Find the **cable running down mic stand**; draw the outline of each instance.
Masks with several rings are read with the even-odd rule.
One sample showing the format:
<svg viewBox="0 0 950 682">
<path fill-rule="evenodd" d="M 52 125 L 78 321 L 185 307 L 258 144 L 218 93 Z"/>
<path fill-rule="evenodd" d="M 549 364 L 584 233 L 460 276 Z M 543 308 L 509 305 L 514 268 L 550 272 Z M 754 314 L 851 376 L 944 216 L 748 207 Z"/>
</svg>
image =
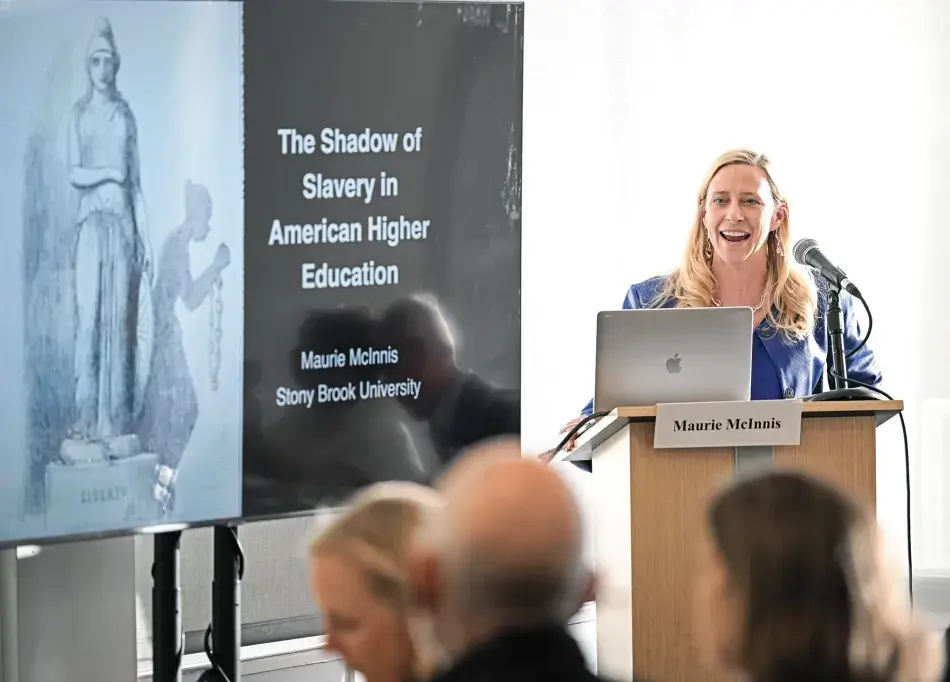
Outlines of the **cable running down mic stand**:
<svg viewBox="0 0 950 682">
<path fill-rule="evenodd" d="M 847 374 L 847 357 L 844 345 L 844 318 L 840 303 L 840 289 L 834 285 L 830 285 L 828 292 L 826 318 L 830 352 L 830 370 L 827 374 L 829 390 L 810 396 L 807 400 L 816 402 L 827 401 L 882 400 L 882 395 L 862 386 L 848 387 Z"/>
<path fill-rule="evenodd" d="M 895 401 L 892 396 L 880 389 L 862 385 L 852 388 L 847 386 L 848 383 L 861 384 L 855 380 L 849 380 L 847 376 L 847 360 L 849 356 L 845 354 L 844 345 L 843 314 L 840 305 L 840 288 L 833 287 L 829 289 L 827 325 L 831 355 L 831 366 L 828 373 L 828 378 L 831 389 L 805 399 L 812 401 L 849 400 L 882 400 Z M 905 471 L 907 559 L 908 573 L 908 583 L 911 605 L 914 599 L 913 573 L 911 483 L 909 444 L 905 419 L 903 409 L 896 411 L 902 430 Z M 850 351 L 850 355 L 854 355 L 867 341 L 870 336 L 873 323 L 871 312 L 863 297 L 857 296 L 868 316 L 868 328 L 862 340 L 856 348 Z"/>
<path fill-rule="evenodd" d="M 153 588 L 152 597 L 153 682 L 181 682 L 182 678 L 181 666 L 184 642 L 181 607 L 180 564 L 180 550 L 181 530 L 156 534 L 154 540 L 154 553 L 152 569 Z"/>
<path fill-rule="evenodd" d="M 243 578 L 245 563 L 245 557 L 239 541 L 237 529 L 232 525 L 215 526 L 213 539 L 214 555 L 212 597 L 212 621 L 205 633 L 204 648 L 212 667 L 199 677 L 199 682 L 236 682 L 240 681 L 241 620 L 240 597 L 240 584 Z"/>
</svg>

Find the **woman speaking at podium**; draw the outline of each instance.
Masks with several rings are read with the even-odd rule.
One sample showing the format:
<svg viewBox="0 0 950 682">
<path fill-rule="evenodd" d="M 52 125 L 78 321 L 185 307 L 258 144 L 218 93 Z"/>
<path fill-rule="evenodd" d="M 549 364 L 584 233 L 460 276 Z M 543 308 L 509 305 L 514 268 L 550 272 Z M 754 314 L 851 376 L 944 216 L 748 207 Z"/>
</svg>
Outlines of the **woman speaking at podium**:
<svg viewBox="0 0 950 682">
<path fill-rule="evenodd" d="M 694 221 L 682 264 L 670 275 L 656 276 L 629 287 L 622 309 L 690 307 L 752 307 L 754 314 L 754 324 L 751 383 L 751 400 L 801 398 L 820 391 L 828 357 L 828 336 L 824 318 L 829 287 L 817 272 L 797 265 L 792 259 L 789 228 L 789 207 L 769 172 L 769 160 L 762 154 L 743 149 L 726 152 L 715 161 L 700 188 Z M 848 377 L 877 388 L 882 377 L 871 349 L 864 345 L 847 360 Z M 861 343 L 862 335 L 854 309 L 854 299 L 846 292 L 840 292 L 840 304 L 844 319 L 844 342 L 846 354 L 852 353 Z M 592 400 L 577 419 L 571 421 L 560 433 L 566 433 L 593 410 Z"/>
</svg>

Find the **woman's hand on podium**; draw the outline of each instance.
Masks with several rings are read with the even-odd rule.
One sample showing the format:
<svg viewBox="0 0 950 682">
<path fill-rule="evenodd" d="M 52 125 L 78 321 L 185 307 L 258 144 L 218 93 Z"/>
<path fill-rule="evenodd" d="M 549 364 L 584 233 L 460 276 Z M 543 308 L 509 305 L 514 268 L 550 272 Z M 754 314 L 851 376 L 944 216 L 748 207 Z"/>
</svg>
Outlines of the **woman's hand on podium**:
<svg viewBox="0 0 950 682">
<path fill-rule="evenodd" d="M 586 418 L 586 415 L 582 415 L 571 420 L 560 430 L 558 435 L 562 436 L 570 431 L 579 423 Z M 580 429 L 577 434 L 576 432 L 560 451 L 561 452 L 570 453 L 576 446 L 576 442 L 578 438 L 586 429 Z M 538 455 L 538 459 L 543 462 L 547 463 L 551 462 L 558 453 L 557 448 L 553 448 Z M 588 427 L 592 425 L 597 420 L 592 420 Z"/>
<path fill-rule="evenodd" d="M 569 421 L 559 432 L 559 436 L 566 434 L 576 427 L 583 420 L 587 419 L 587 415 L 582 415 Z M 581 429 L 576 433 L 575 433 L 562 449 L 563 452 L 570 452 L 574 450 L 576 446 L 576 442 L 579 437 L 586 429 Z"/>
</svg>

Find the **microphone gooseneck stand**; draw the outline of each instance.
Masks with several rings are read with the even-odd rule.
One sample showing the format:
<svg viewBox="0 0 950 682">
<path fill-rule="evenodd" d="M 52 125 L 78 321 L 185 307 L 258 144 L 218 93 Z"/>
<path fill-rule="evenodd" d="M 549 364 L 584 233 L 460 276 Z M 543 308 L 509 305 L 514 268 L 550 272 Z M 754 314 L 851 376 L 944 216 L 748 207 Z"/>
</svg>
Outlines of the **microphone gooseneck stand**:
<svg viewBox="0 0 950 682">
<path fill-rule="evenodd" d="M 156 534 L 154 540 L 154 555 L 152 569 L 153 588 L 152 595 L 153 682 L 181 682 L 182 678 L 181 666 L 184 643 L 181 607 L 180 562 L 180 550 L 181 530 Z"/>
<path fill-rule="evenodd" d="M 831 359 L 828 375 L 829 390 L 805 398 L 806 401 L 847 401 L 894 400 L 892 396 L 880 389 L 871 389 L 865 386 L 848 387 L 848 383 L 860 383 L 853 380 L 849 382 L 847 375 L 847 357 L 844 345 L 844 329 L 843 314 L 840 304 L 840 288 L 832 284 L 829 288 L 826 320 Z M 908 586 L 911 604 L 914 603 L 912 533 L 911 481 L 909 443 L 906 424 L 902 409 L 896 412 L 902 429 L 905 472 L 906 511 L 906 544 L 908 575 Z M 864 306 L 868 316 L 868 328 L 859 348 L 865 343 L 870 335 L 872 325 L 871 312 L 860 293 L 857 297 Z"/>
<path fill-rule="evenodd" d="M 213 548 L 212 621 L 205 633 L 204 649 L 212 667 L 199 677 L 199 682 L 238 682 L 241 676 L 240 663 L 241 634 L 240 584 L 243 578 L 245 562 L 244 554 L 239 541 L 236 527 L 228 525 L 214 526 Z"/>
<path fill-rule="evenodd" d="M 840 290 L 836 285 L 829 286 L 826 316 L 827 328 L 831 358 L 830 370 L 827 374 L 829 390 L 810 396 L 805 400 L 817 402 L 829 401 L 882 400 L 881 395 L 867 388 L 860 386 L 849 387 L 847 379 L 847 358 L 844 345 L 844 323 L 843 314 L 840 304 Z"/>
</svg>

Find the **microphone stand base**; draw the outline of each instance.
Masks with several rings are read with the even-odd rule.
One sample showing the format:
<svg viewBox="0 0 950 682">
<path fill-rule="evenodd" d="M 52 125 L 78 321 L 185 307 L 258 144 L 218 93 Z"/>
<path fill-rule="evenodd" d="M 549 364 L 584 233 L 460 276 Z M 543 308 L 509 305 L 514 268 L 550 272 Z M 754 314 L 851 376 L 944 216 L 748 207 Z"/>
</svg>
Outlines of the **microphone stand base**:
<svg viewBox="0 0 950 682">
<path fill-rule="evenodd" d="M 803 402 L 851 401 L 884 400 L 883 396 L 875 392 L 863 387 L 852 387 L 854 388 L 835 389 L 829 390 L 803 398 Z"/>
</svg>

